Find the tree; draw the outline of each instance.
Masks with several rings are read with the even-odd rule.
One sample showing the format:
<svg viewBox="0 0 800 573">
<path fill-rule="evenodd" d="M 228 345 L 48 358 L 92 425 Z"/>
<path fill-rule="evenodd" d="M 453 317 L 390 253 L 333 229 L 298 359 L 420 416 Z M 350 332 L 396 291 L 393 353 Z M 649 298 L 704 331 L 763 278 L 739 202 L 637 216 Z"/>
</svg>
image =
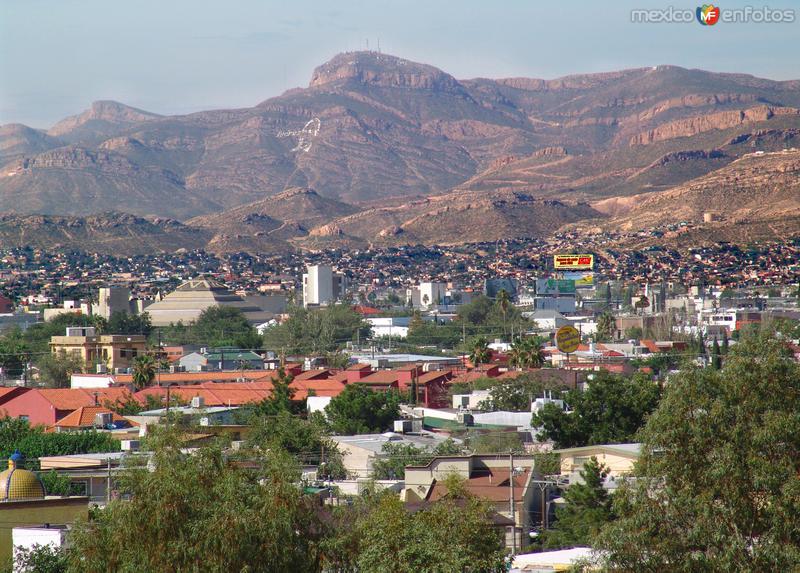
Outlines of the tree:
<svg viewBox="0 0 800 573">
<path fill-rule="evenodd" d="M 0 367 L 4 376 L 15 378 L 22 376 L 25 371 L 30 349 L 19 329 L 15 329 L 0 338 Z"/>
<path fill-rule="evenodd" d="M 712 365 L 714 369 L 718 370 L 722 368 L 721 349 L 719 343 L 716 336 L 713 341 L 712 352 Z"/>
<path fill-rule="evenodd" d="M 300 478 L 299 469 L 288 454 L 275 451 L 253 463 L 240 463 L 235 458 L 228 460 L 218 446 L 206 446 L 189 455 L 182 452 L 180 436 L 174 430 L 154 432 L 152 441 L 154 448 L 149 464 L 130 466 L 117 477 L 118 486 L 129 499 L 112 501 L 89 520 L 79 520 L 71 533 L 68 554 L 70 571 L 88 573 L 147 571 L 159 572 L 208 571 L 264 572 L 279 571 L 319 571 L 321 527 L 311 501 L 294 483 Z"/>
<path fill-rule="evenodd" d="M 543 394 L 544 390 L 553 390 L 560 391 L 566 389 L 566 386 L 548 381 L 542 381 L 531 375 L 524 374 L 514 378 L 494 380 L 494 385 L 489 388 L 490 396 L 479 404 L 479 409 L 489 411 L 530 411 L 532 401 Z"/>
<path fill-rule="evenodd" d="M 308 354 L 316 354 L 334 352 L 344 347 L 348 341 L 366 340 L 369 336 L 371 327 L 350 305 L 337 304 L 317 309 L 308 309 L 301 307 L 290 307 L 287 321 L 266 331 L 264 341 L 264 348 L 276 350 L 282 349 L 289 353 Z"/>
<path fill-rule="evenodd" d="M 604 312 L 598 316 L 596 327 L 596 340 L 599 342 L 607 342 L 613 340 L 616 332 L 616 322 L 614 316 L 609 312 Z"/>
<path fill-rule="evenodd" d="M 491 350 L 488 345 L 488 341 L 483 337 L 479 337 L 474 341 L 469 358 L 473 365 L 477 366 L 484 363 L 488 363 L 491 358 Z"/>
<path fill-rule="evenodd" d="M 53 433 L 45 432 L 44 426 L 31 427 L 27 421 L 8 417 L 0 418 L 0 459 L 6 459 L 17 450 L 30 459 L 34 459 L 44 456 L 66 455 L 101 452 L 110 452 L 119 451 L 121 443 L 106 432 L 89 431 L 75 432 L 57 432 Z"/>
<path fill-rule="evenodd" d="M 68 353 L 65 350 L 61 349 L 58 354 L 48 354 L 39 359 L 38 363 L 39 373 L 39 380 L 50 388 L 70 388 L 71 374 L 83 372 L 84 367 L 84 361 L 79 355 Z"/>
<path fill-rule="evenodd" d="M 249 421 L 250 430 L 245 441 L 246 448 L 252 449 L 263 456 L 272 451 L 284 451 L 293 455 L 301 462 L 305 464 L 319 465 L 318 475 L 340 480 L 346 477 L 342 456 L 335 443 L 330 438 L 325 422 L 312 415 L 307 419 L 292 414 L 288 411 L 284 410 L 272 415 L 257 415 Z"/>
<path fill-rule="evenodd" d="M 509 354 L 509 365 L 521 368 L 530 368 L 541 367 L 544 362 L 544 354 L 541 348 L 542 340 L 539 336 L 522 338 L 512 344 Z"/>
<path fill-rule="evenodd" d="M 46 545 L 40 545 L 36 544 L 31 548 L 16 548 L 14 551 L 14 573 L 67 573 L 68 569 L 68 564 L 65 551 L 63 548 Z"/>
<path fill-rule="evenodd" d="M 624 443 L 631 441 L 645 422 L 647 417 L 658 405 L 661 392 L 660 387 L 645 376 L 639 374 L 629 377 L 609 374 L 605 371 L 598 371 L 585 390 L 570 390 L 564 397 L 572 411 L 566 412 L 553 403 L 547 404 L 532 418 L 531 426 L 541 428 L 539 438 L 543 440 L 553 440 L 559 448 L 577 447 L 595 444 Z"/>
<path fill-rule="evenodd" d="M 273 388 L 269 397 L 259 402 L 255 405 L 247 409 L 249 413 L 262 416 L 274 416 L 282 412 L 288 412 L 294 414 L 298 414 L 306 410 L 305 401 L 294 401 L 295 390 L 290 385 L 294 377 L 286 373 L 284 368 L 280 367 L 277 372 L 277 376 L 272 380 Z"/>
<path fill-rule="evenodd" d="M 260 348 L 262 344 L 262 339 L 246 319 L 242 311 L 235 307 L 216 305 L 204 309 L 192 327 L 193 334 L 195 341 L 211 347 L 232 347 L 248 349 Z"/>
<path fill-rule="evenodd" d="M 570 484 L 563 496 L 565 501 L 564 506 L 558 506 L 556 510 L 556 521 L 553 528 L 543 534 L 543 547 L 550 549 L 557 549 L 591 545 L 603 526 L 613 519 L 610 496 L 604 487 L 604 481 L 608 474 L 608 469 L 593 456 L 580 470 L 581 481 Z"/>
<path fill-rule="evenodd" d="M 500 533 L 492 524 L 491 517 L 492 511 L 487 503 L 466 494 L 455 478 L 451 477 L 445 482 L 449 492 L 447 497 L 411 514 L 396 495 L 381 495 L 358 521 L 353 531 L 358 540 L 355 560 L 356 570 L 374 573 L 414 573 L 422 571 L 429 573 L 498 573 L 505 570 L 503 550 Z"/>
<path fill-rule="evenodd" d="M 137 315 L 131 314 L 124 311 L 114 311 L 108 319 L 107 328 L 107 332 L 111 334 L 136 334 L 149 336 L 152 330 L 151 318 L 147 312 Z"/>
<path fill-rule="evenodd" d="M 405 479 L 405 466 L 427 464 L 434 456 L 455 455 L 463 453 L 462 448 L 451 439 L 442 442 L 432 449 L 418 447 L 412 444 L 387 442 L 382 447 L 382 453 L 373 463 L 373 479 Z"/>
<path fill-rule="evenodd" d="M 638 463 L 635 482 L 622 487 L 615 495 L 614 509 L 619 519 L 604 530 L 597 545 L 608 551 L 608 568 L 619 571 L 683 571 L 734 572 L 795 570 L 800 562 L 800 528 L 796 527 L 800 506 L 800 382 L 800 368 L 783 342 L 768 333 L 746 338 L 730 352 L 723 369 L 688 367 L 671 381 L 660 404 L 641 433 L 642 453 Z"/>
<path fill-rule="evenodd" d="M 141 389 L 151 385 L 156 376 L 157 369 L 155 358 L 149 354 L 144 354 L 138 356 L 133 359 L 132 378 L 133 383 L 136 388 Z"/>
<path fill-rule="evenodd" d="M 496 301 L 497 306 L 499 307 L 502 313 L 503 317 L 503 328 L 504 336 L 506 333 L 506 326 L 507 314 L 509 309 L 511 305 L 511 301 L 508 293 L 505 289 L 501 289 L 497 294 Z"/>
<path fill-rule="evenodd" d="M 332 399 L 326 408 L 326 412 L 331 428 L 336 434 L 345 435 L 382 432 L 391 426 L 392 422 L 399 417 L 399 411 L 400 395 L 395 391 L 375 392 L 358 383 L 347 385 L 341 393 Z"/>
<path fill-rule="evenodd" d="M 625 340 L 639 340 L 643 337 L 643 333 L 642 328 L 637 326 L 635 327 L 631 327 L 625 330 L 624 335 Z"/>
</svg>

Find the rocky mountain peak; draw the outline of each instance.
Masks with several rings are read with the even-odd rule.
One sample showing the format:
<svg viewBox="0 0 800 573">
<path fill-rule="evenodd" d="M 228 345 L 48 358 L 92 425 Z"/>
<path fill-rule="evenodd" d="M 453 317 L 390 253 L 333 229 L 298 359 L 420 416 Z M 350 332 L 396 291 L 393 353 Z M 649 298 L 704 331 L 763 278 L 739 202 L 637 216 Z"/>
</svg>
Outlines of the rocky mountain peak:
<svg viewBox="0 0 800 573">
<path fill-rule="evenodd" d="M 371 52 L 351 52 L 339 54 L 314 70 L 309 87 L 317 87 L 348 80 L 380 87 L 395 87 L 440 90 L 445 91 L 464 91 L 463 86 L 452 76 L 432 66 L 414 62 L 390 55 L 369 51 Z"/>
</svg>

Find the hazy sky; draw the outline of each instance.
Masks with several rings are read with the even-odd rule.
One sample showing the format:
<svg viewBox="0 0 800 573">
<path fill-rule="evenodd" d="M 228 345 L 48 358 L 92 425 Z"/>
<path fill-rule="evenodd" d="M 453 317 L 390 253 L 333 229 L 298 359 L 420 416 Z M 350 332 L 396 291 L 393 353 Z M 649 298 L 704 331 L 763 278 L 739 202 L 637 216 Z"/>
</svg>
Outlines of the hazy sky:
<svg viewBox="0 0 800 573">
<path fill-rule="evenodd" d="M 210 108 L 251 106 L 291 87 L 306 86 L 314 67 L 342 51 L 377 47 L 378 38 L 383 52 L 435 65 L 459 78 L 521 76 L 551 78 L 568 74 L 667 64 L 729 72 L 743 72 L 774 79 L 800 79 L 800 2 L 781 0 L 769 3 L 770 8 L 795 8 L 797 21 L 792 24 L 650 24 L 631 24 L 631 8 L 695 8 L 697 4 L 679 0 L 541 2 L 536 0 L 225 0 L 0 0 L 0 123 L 19 122 L 46 128 L 62 117 L 79 112 L 97 99 L 112 99 L 158 113 L 183 113 Z M 724 1 L 722 9 L 748 4 Z"/>
</svg>

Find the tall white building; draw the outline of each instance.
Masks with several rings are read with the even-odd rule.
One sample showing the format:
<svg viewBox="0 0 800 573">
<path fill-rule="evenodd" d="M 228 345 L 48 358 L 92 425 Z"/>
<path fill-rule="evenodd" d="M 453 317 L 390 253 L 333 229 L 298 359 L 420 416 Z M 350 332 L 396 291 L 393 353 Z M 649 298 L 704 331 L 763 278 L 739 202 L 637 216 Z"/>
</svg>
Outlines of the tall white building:
<svg viewBox="0 0 800 573">
<path fill-rule="evenodd" d="M 125 312 L 131 312 L 130 295 L 130 291 L 127 287 L 114 286 L 108 287 L 100 288 L 98 294 L 98 303 L 92 305 L 92 313 L 101 316 L 106 319 L 109 319 L 112 313 L 120 311 Z"/>
<path fill-rule="evenodd" d="M 303 302 L 304 306 L 311 306 L 332 304 L 339 298 L 345 288 L 344 277 L 334 272 L 330 266 L 322 265 L 311 265 L 307 267 L 307 273 L 303 274 Z"/>
</svg>

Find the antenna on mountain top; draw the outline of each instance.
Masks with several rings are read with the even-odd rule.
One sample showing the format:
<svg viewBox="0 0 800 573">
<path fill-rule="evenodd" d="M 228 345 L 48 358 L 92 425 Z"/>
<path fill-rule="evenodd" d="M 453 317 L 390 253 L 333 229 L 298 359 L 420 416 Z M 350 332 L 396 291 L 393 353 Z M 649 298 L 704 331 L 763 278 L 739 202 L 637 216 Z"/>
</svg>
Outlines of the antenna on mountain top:
<svg viewBox="0 0 800 573">
<path fill-rule="evenodd" d="M 381 51 L 380 44 L 380 40 L 381 39 L 377 38 L 377 51 L 380 55 Z"/>
<path fill-rule="evenodd" d="M 366 50 L 369 51 L 369 41 L 367 37 L 366 42 Z"/>
</svg>

